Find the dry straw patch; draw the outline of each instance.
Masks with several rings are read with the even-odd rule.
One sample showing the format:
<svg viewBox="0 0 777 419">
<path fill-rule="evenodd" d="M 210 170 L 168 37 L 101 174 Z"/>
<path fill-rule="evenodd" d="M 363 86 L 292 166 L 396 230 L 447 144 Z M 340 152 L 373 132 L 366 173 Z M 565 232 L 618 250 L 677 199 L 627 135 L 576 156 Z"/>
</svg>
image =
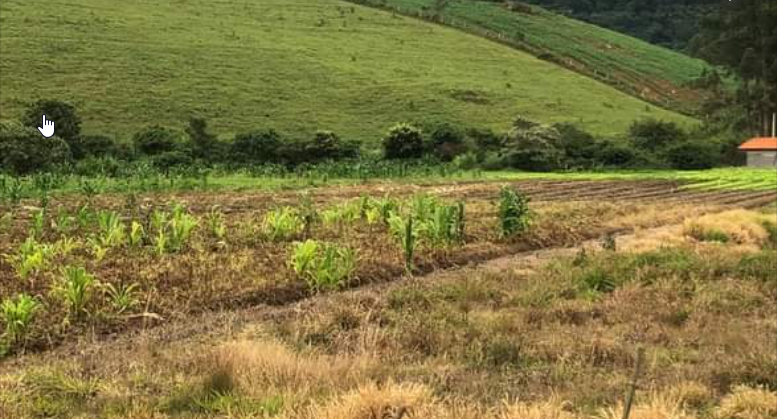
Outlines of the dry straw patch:
<svg viewBox="0 0 777 419">
<path fill-rule="evenodd" d="M 507 404 L 496 418 L 499 419 L 575 419 L 579 417 L 570 411 L 570 405 L 561 401 L 556 398 L 552 398 L 544 402 L 528 404 L 524 403 Z"/>
<path fill-rule="evenodd" d="M 210 358 L 210 368 L 212 372 L 224 374 L 232 379 L 239 388 L 249 393 L 256 392 L 263 394 L 262 390 L 270 389 L 279 391 L 292 392 L 303 397 L 319 389 L 343 389 L 361 380 L 374 363 L 372 359 L 364 357 L 328 356 L 312 354 L 305 355 L 294 352 L 282 344 L 269 340 L 264 341 L 239 341 L 225 344 L 216 349 Z"/>
<path fill-rule="evenodd" d="M 769 419 L 777 417 L 777 393 L 769 391 L 763 388 L 755 388 L 742 385 L 735 387 L 732 393 L 723 398 L 719 407 L 716 411 L 716 417 L 720 419 Z"/>
<path fill-rule="evenodd" d="M 695 419 L 696 416 L 684 410 L 679 401 L 665 396 L 653 395 L 646 403 L 638 404 L 631 409 L 630 419 Z M 624 406 L 620 403 L 617 407 L 606 409 L 601 416 L 605 419 L 621 419 L 623 416 Z"/>
<path fill-rule="evenodd" d="M 304 417 L 311 419 L 364 419 L 387 418 L 442 418 L 441 409 L 430 388 L 422 384 L 406 383 L 398 384 L 393 382 L 380 386 L 374 383 L 363 385 L 325 404 L 312 406 Z"/>
<path fill-rule="evenodd" d="M 769 223 L 777 226 L 777 221 L 774 216 L 747 210 L 738 209 L 715 214 L 710 214 L 686 220 L 684 224 L 684 233 L 688 236 L 698 240 L 707 240 L 713 237 L 725 237 L 729 240 L 738 244 L 759 246 L 765 244 L 769 238 L 769 233 L 764 224 Z"/>
</svg>

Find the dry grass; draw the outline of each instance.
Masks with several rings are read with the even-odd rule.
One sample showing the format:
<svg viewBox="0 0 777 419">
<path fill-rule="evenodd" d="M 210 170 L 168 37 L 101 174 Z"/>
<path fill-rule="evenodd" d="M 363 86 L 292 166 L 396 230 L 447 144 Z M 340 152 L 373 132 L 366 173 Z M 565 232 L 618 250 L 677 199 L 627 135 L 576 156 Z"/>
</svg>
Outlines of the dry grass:
<svg viewBox="0 0 777 419">
<path fill-rule="evenodd" d="M 759 246 L 764 244 L 769 240 L 770 236 L 765 224 L 769 223 L 773 226 L 777 225 L 777 219 L 773 216 L 757 212 L 739 209 L 721 213 L 705 215 L 700 217 L 687 220 L 684 224 L 684 233 L 688 236 L 701 241 L 731 241 L 738 244 Z"/>
<path fill-rule="evenodd" d="M 777 416 L 777 393 L 763 388 L 757 388 L 745 386 L 738 386 L 733 389 L 732 393 L 724 397 L 719 407 L 715 412 L 715 416 L 720 419 L 769 419 Z"/>
</svg>

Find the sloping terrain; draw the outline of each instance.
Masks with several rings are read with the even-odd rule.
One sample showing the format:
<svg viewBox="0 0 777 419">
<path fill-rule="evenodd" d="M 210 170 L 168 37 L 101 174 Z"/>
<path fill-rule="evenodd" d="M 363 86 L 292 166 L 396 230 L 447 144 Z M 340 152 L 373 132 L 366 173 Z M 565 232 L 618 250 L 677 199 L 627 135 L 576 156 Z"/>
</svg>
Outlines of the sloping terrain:
<svg viewBox="0 0 777 419">
<path fill-rule="evenodd" d="M 404 14 L 417 15 L 496 40 L 533 54 L 604 82 L 628 93 L 668 108 L 689 112 L 693 112 L 704 92 L 691 88 L 691 84 L 708 65 L 702 61 L 671 50 L 642 41 L 623 34 L 547 11 L 540 7 L 523 5 L 519 2 L 498 1 L 452 0 L 441 2 L 437 0 L 356 0 L 357 2 L 394 10 Z"/>
<path fill-rule="evenodd" d="M 82 115 L 86 132 L 129 136 L 145 125 L 162 124 L 181 128 L 194 113 L 207 118 L 221 135 L 259 128 L 274 128 L 289 135 L 308 135 L 318 129 L 330 129 L 347 138 L 376 141 L 388 127 L 399 121 L 449 121 L 463 126 L 505 129 L 518 113 L 543 122 L 574 121 L 600 136 L 621 133 L 634 119 L 652 116 L 692 124 L 691 119 L 657 108 L 596 81 L 514 49 L 457 30 L 337 0 L 260 0 L 239 2 L 194 0 L 170 2 L 93 0 L 39 1 L 4 0 L 0 8 L 0 118 L 17 118 L 27 102 L 41 98 L 74 101 Z M 636 51 L 632 61 L 648 60 Z"/>
</svg>

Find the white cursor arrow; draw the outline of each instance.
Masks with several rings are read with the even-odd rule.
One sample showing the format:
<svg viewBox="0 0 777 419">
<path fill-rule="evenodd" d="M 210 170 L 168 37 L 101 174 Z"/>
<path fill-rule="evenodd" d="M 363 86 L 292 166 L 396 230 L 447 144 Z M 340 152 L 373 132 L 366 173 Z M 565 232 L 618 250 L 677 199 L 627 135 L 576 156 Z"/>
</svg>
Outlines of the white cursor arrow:
<svg viewBox="0 0 777 419">
<path fill-rule="evenodd" d="M 54 122 L 55 121 L 47 120 L 45 115 L 43 115 L 42 122 L 42 127 L 38 127 L 38 129 L 43 136 L 47 138 L 49 138 L 54 135 L 54 129 L 55 131 Z"/>
</svg>

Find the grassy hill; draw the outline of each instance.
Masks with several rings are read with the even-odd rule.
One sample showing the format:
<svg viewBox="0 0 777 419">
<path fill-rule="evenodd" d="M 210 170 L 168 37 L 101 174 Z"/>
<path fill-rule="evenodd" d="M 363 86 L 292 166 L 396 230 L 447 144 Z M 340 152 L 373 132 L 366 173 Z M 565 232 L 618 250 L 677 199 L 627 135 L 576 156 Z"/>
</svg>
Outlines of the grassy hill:
<svg viewBox="0 0 777 419">
<path fill-rule="evenodd" d="M 693 112 L 703 92 L 688 86 L 708 65 L 704 62 L 674 51 L 645 42 L 629 36 L 557 14 L 535 6 L 517 6 L 510 9 L 505 1 L 448 0 L 443 7 L 434 7 L 440 0 L 353 0 L 359 3 L 380 7 L 411 15 L 417 15 L 471 32 L 487 36 L 602 81 L 630 94 L 640 97 L 662 106 L 687 112 Z"/>
<path fill-rule="evenodd" d="M 4 0 L 0 6 L 0 119 L 17 118 L 26 103 L 39 98 L 73 101 L 81 111 L 86 132 L 128 136 L 141 127 L 158 123 L 180 128 L 193 113 L 207 118 L 221 135 L 268 126 L 291 135 L 308 135 L 316 129 L 331 129 L 346 137 L 375 141 L 395 121 L 448 121 L 467 126 L 505 129 L 517 113 L 545 122 L 574 121 L 598 135 L 621 133 L 634 118 L 653 117 L 693 124 L 693 120 L 652 106 L 611 87 L 509 47 L 453 29 L 338 0 L 257 0 L 241 2 L 194 0 L 172 2 L 95 0 L 39 1 Z M 643 60 L 635 54 L 633 62 Z"/>
</svg>

